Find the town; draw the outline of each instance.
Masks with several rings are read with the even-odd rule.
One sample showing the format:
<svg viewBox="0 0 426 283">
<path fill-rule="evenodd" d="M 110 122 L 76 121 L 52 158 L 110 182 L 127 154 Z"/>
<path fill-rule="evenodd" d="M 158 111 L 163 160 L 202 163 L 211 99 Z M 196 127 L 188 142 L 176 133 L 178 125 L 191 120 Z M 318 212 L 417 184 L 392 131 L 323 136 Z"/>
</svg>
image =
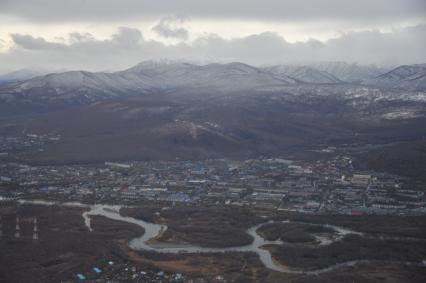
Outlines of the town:
<svg viewBox="0 0 426 283">
<path fill-rule="evenodd" d="M 305 213 L 360 214 L 383 214 L 418 215 L 426 213 L 426 200 L 423 190 L 424 184 L 402 177 L 385 173 L 358 171 L 353 169 L 351 157 L 337 154 L 328 159 L 312 161 L 302 161 L 279 158 L 267 158 L 238 161 L 225 159 L 197 161 L 106 162 L 102 164 L 86 165 L 33 166 L 12 162 L 0 164 L 0 199 L 7 200 L 20 198 L 29 199 L 46 199 L 58 201 L 77 201 L 89 203 L 138 204 L 142 201 L 155 201 L 166 206 L 181 205 L 206 205 L 243 206 L 275 210 L 285 210 Z"/>
</svg>

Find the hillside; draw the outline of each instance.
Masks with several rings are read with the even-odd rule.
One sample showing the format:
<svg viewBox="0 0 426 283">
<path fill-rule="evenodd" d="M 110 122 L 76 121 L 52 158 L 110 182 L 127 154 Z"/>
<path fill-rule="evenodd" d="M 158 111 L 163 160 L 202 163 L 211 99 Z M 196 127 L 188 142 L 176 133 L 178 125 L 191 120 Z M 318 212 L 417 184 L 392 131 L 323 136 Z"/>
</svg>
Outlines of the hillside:
<svg viewBox="0 0 426 283">
<path fill-rule="evenodd" d="M 381 87 L 399 89 L 403 90 L 422 91 L 426 91 L 426 64 L 420 64 L 418 65 L 408 65 L 400 66 L 392 70 L 373 79 L 367 80 L 365 83 Z"/>
<path fill-rule="evenodd" d="M 297 82 L 303 83 L 322 84 L 331 84 L 342 83 L 342 81 L 337 78 L 333 75 L 325 71 L 320 71 L 311 67 L 303 66 L 281 65 L 278 65 L 270 67 L 264 69 L 281 77 L 288 77 L 293 79 Z"/>
<path fill-rule="evenodd" d="M 398 141 L 419 139 L 426 134 L 426 93 L 407 90 L 343 83 L 328 73 L 315 71 L 309 68 L 293 68 L 281 66 L 268 69 L 255 67 L 240 63 L 197 65 L 185 63 L 143 62 L 129 69 L 114 73 L 96 73 L 77 71 L 46 75 L 0 88 L 0 135 L 18 137 L 27 133 L 60 135 L 60 140 L 50 143 L 43 148 L 21 152 L 17 158 L 21 160 L 47 163 L 56 162 L 94 162 L 109 160 L 150 159 L 197 159 L 229 157 L 234 158 L 286 155 L 330 145 L 365 143 L 386 143 Z"/>
<path fill-rule="evenodd" d="M 373 65 L 369 66 L 360 65 L 355 63 L 350 64 L 345 62 L 319 62 L 310 64 L 311 67 L 317 69 L 317 70 L 326 72 L 336 77 L 340 80 L 347 82 L 354 83 L 359 83 L 367 79 L 374 78 L 384 73 L 386 70 L 382 68 L 379 68 Z"/>
</svg>

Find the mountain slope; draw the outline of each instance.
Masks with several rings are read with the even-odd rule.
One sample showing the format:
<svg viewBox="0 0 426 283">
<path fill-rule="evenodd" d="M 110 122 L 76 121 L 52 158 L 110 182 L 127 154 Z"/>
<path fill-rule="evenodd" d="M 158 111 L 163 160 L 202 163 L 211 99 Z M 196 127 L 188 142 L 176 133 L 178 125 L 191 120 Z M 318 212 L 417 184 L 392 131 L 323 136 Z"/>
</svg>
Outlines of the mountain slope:
<svg viewBox="0 0 426 283">
<path fill-rule="evenodd" d="M 13 115 L 29 112 L 41 112 L 54 109 L 60 109 L 75 105 L 89 104 L 100 101 L 138 95 L 163 94 L 180 92 L 193 99 L 205 99 L 217 96 L 227 96 L 247 92 L 267 93 L 288 92 L 301 95 L 305 97 L 333 95 L 343 96 L 350 100 L 352 96 L 363 97 L 363 103 L 369 103 L 372 99 L 389 100 L 423 100 L 425 93 L 411 92 L 425 90 L 425 65 L 402 66 L 388 73 L 378 76 L 374 79 L 364 80 L 364 85 L 359 84 L 345 85 L 336 75 L 304 66 L 291 66 L 281 65 L 264 68 L 259 68 L 241 63 L 216 64 L 198 65 L 186 63 L 172 62 L 170 63 L 147 61 L 126 70 L 112 73 L 77 71 L 51 74 L 0 86 L 0 115 Z M 364 72 L 373 72 L 371 68 L 339 63 L 318 66 L 326 67 L 341 77 L 350 76 L 354 74 L 367 76 Z M 330 88 L 325 87 L 330 84 Z"/>
<path fill-rule="evenodd" d="M 0 87 L 0 100 L 11 104 L 18 103 L 53 105 L 64 104 L 72 105 L 89 103 L 120 96 L 166 92 L 181 89 L 202 89 L 206 92 L 212 93 L 216 92 L 220 93 L 250 90 L 267 90 L 284 87 L 296 82 L 290 78 L 281 78 L 257 68 L 242 63 L 212 64 L 202 66 L 183 63 L 165 63 L 145 62 L 123 71 L 111 73 L 76 71 L 45 75 L 21 82 L 11 83 Z"/>
<path fill-rule="evenodd" d="M 36 69 L 22 69 L 8 73 L 0 75 L 0 84 L 10 83 L 20 81 L 22 81 L 34 78 L 34 77 L 41 76 L 45 75 L 49 73 L 53 73 L 56 72 L 52 70 Z"/>
<path fill-rule="evenodd" d="M 310 64 L 311 67 L 321 71 L 324 71 L 334 76 L 340 80 L 353 83 L 360 82 L 364 80 L 376 77 L 383 73 L 384 69 L 379 68 L 373 65 L 367 66 L 360 65 L 355 63 L 351 64 L 344 62 L 319 62 Z"/>
<path fill-rule="evenodd" d="M 85 162 L 101 162 L 106 160 L 193 159 L 218 158 L 247 158 L 261 156 L 274 156 L 301 152 L 318 147 L 351 143 L 374 142 L 386 143 L 400 139 L 416 139 L 426 134 L 426 129 L 422 126 L 425 122 L 425 102 L 418 101 L 400 100 L 399 94 L 385 94 L 395 100 L 376 99 L 377 92 L 362 94 L 354 92 L 351 86 L 343 85 L 337 88 L 333 85 L 298 85 L 288 87 L 285 92 L 244 91 L 219 95 L 211 95 L 205 92 L 181 90 L 167 93 L 120 97 L 87 105 L 82 105 L 34 116 L 29 119 L 19 119 L 5 120 L 3 127 L 0 118 L 0 135 L 19 135 L 24 132 L 39 134 L 54 133 L 62 138 L 58 141 L 47 145 L 42 151 L 36 150 L 19 154 L 18 158 L 25 161 L 33 161 L 50 163 Z M 390 114 L 401 111 L 417 113 L 406 118 L 387 118 Z"/>
<path fill-rule="evenodd" d="M 416 65 L 406 65 L 400 66 L 392 70 L 373 79 L 368 80 L 364 83 L 366 83 L 382 87 L 391 88 L 402 89 L 416 91 L 426 91 L 426 64 L 418 64 Z"/>
<path fill-rule="evenodd" d="M 161 63 L 148 61 L 137 65 L 127 70 L 117 73 L 119 75 L 128 78 L 138 78 L 149 82 L 153 87 L 162 88 L 174 88 L 209 87 L 224 91 L 232 91 L 279 85 L 286 85 L 294 83 L 294 80 L 287 78 L 279 78 L 258 68 L 237 62 L 225 64 L 220 64 L 196 65 L 185 63 Z"/>
<path fill-rule="evenodd" d="M 325 71 L 320 71 L 310 67 L 304 66 L 280 65 L 269 67 L 264 69 L 278 76 L 287 78 L 291 78 L 298 82 L 306 83 L 323 84 L 342 83 L 342 81 L 337 78 L 333 75 L 328 73 Z"/>
</svg>

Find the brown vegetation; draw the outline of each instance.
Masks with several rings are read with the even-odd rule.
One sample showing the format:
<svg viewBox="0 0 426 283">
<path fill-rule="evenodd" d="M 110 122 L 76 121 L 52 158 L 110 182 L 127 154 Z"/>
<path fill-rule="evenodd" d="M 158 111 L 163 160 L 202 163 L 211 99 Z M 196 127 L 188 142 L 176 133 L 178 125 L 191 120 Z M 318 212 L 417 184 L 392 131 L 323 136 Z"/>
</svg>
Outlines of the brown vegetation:
<svg viewBox="0 0 426 283">
<path fill-rule="evenodd" d="M 421 263 L 426 253 L 426 246 L 421 245 L 417 242 L 400 241 L 371 239 L 366 239 L 356 235 L 348 235 L 343 240 L 335 242 L 328 246 L 315 247 L 303 246 L 280 246 L 274 245 L 268 247 L 275 259 L 284 264 L 293 267 L 301 267 L 311 269 L 328 267 L 335 264 L 355 260 L 378 260 L 389 261 Z"/>
<path fill-rule="evenodd" d="M 306 214 L 287 212 L 280 212 L 276 218 L 277 220 L 287 219 L 304 222 L 320 224 L 329 224 L 346 227 L 356 231 L 369 233 L 378 235 L 382 234 L 386 234 L 390 236 L 402 236 L 420 238 L 426 239 L 426 216 L 409 216 L 387 215 L 361 215 L 357 216 L 347 215 L 330 215 Z"/>
<path fill-rule="evenodd" d="M 55 206 L 45 206 L 26 205 L 17 207 L 0 208 L 0 213 L 3 219 L 3 228 L 4 236 L 0 238 L 0 282 L 57 282 L 74 279 L 77 272 L 88 273 L 89 279 L 92 267 L 105 265 L 107 260 L 112 260 L 117 263 L 126 261 L 127 257 L 118 245 L 118 241 L 131 238 L 143 232 L 138 226 L 111 220 L 101 217 L 94 217 L 92 221 L 94 232 L 89 232 L 85 225 L 81 215 L 83 211 L 81 208 L 75 208 Z M 39 227 L 39 240 L 35 241 L 32 238 L 32 216 L 37 216 Z M 13 237 L 16 213 L 19 213 L 21 220 L 21 237 L 17 239 Z"/>
<path fill-rule="evenodd" d="M 295 223 L 271 223 L 262 226 L 257 230 L 264 238 L 268 240 L 273 241 L 280 239 L 285 242 L 296 243 L 313 242 L 316 238 L 311 234 L 318 233 L 334 233 L 334 230 L 332 229 L 320 226 L 314 226 L 305 224 Z"/>
<path fill-rule="evenodd" d="M 162 222 L 168 226 L 168 230 L 163 234 L 161 240 L 166 241 L 172 239 L 179 239 L 184 242 L 202 246 L 215 247 L 225 247 L 245 245 L 251 243 L 253 239 L 246 232 L 247 229 L 255 224 L 260 223 L 262 220 L 255 215 L 248 209 L 231 207 L 214 207 L 202 208 L 182 206 L 160 211 Z M 153 218 L 152 214 L 153 210 L 149 208 L 122 209 L 122 213 L 138 218 L 148 220 Z"/>
</svg>

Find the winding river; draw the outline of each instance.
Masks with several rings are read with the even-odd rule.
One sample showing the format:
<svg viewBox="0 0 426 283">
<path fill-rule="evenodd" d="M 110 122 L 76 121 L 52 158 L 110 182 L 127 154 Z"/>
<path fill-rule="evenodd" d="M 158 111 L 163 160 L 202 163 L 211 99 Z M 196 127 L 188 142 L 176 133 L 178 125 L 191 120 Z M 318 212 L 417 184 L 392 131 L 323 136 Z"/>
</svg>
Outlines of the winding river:
<svg viewBox="0 0 426 283">
<path fill-rule="evenodd" d="M 275 244 L 283 244 L 281 240 L 273 241 L 269 241 L 260 236 L 256 231 L 260 227 L 268 223 L 275 223 L 272 221 L 261 223 L 250 228 L 246 231 L 254 239 L 252 243 L 248 245 L 224 248 L 216 248 L 202 247 L 190 244 L 179 245 L 166 243 L 158 244 L 153 244 L 149 241 L 154 239 L 167 229 L 167 225 L 156 224 L 148 222 L 131 217 L 122 216 L 119 212 L 122 206 L 116 205 L 107 205 L 101 204 L 89 205 L 76 202 L 68 202 L 62 203 L 40 200 L 19 200 L 18 202 L 22 204 L 55 205 L 74 207 L 82 207 L 90 209 L 82 214 L 85 224 L 90 231 L 92 231 L 91 222 L 91 216 L 97 215 L 106 217 L 113 220 L 122 221 L 138 225 L 146 230 L 143 235 L 130 240 L 129 247 L 135 250 L 142 250 L 153 251 L 161 253 L 207 253 L 230 252 L 256 252 L 264 266 L 268 268 L 279 272 L 316 275 L 346 266 L 353 266 L 360 263 L 367 263 L 371 261 L 367 260 L 355 260 L 336 264 L 325 268 L 317 269 L 305 269 L 288 267 L 280 264 L 273 259 L 270 252 L 266 249 L 262 248 L 264 245 Z M 362 233 L 332 225 L 328 225 L 305 223 L 311 225 L 319 225 L 333 229 L 337 236 L 331 239 L 325 237 L 315 236 L 320 245 L 327 245 L 340 240 L 346 235 L 351 234 L 363 235 Z M 412 265 L 417 265 L 417 263 L 403 262 L 403 264 Z M 290 222 L 288 221 L 282 221 L 280 223 Z M 424 262 L 419 264 L 424 266 Z"/>
</svg>

